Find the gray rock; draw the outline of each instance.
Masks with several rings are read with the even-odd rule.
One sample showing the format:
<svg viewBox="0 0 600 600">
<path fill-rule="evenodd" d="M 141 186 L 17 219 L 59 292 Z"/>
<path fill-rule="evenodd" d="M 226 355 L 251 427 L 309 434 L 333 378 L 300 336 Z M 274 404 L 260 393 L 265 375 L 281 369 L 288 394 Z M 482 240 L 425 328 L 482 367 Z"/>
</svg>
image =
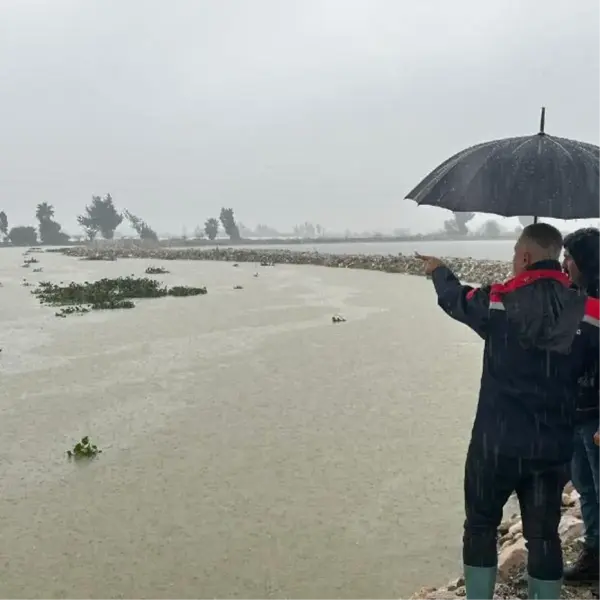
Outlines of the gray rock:
<svg viewBox="0 0 600 600">
<path fill-rule="evenodd" d="M 324 266 L 339 268 L 350 268 L 416 275 L 423 275 L 423 262 L 413 256 L 397 255 L 340 255 L 306 251 L 229 248 L 204 249 L 198 248 L 179 249 L 151 246 L 143 246 L 119 247 L 117 244 L 100 248 L 92 246 L 79 246 L 56 249 L 66 255 L 89 260 L 115 260 L 121 258 L 139 258 L 159 260 L 211 260 L 232 262 L 235 266 L 243 262 L 248 262 L 272 265 L 277 263 Z M 504 281 L 512 275 L 512 266 L 505 261 L 478 260 L 471 258 L 445 258 L 446 264 L 461 280 L 469 283 L 486 284 L 496 281 Z"/>
</svg>

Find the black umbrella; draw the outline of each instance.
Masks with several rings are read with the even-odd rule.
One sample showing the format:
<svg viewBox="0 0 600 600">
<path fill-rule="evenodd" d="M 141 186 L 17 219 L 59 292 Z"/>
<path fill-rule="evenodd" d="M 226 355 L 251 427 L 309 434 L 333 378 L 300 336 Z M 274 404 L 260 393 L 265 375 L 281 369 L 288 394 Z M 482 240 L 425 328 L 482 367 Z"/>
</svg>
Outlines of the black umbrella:
<svg viewBox="0 0 600 600">
<path fill-rule="evenodd" d="M 440 207 L 456 212 L 473 212 L 492 213 L 504 216 L 530 216 L 562 219 L 599 218 L 600 188 L 599 147 L 592 144 L 547 135 L 544 130 L 546 108 L 542 108 L 540 130 L 537 135 L 502 139 L 479 144 L 463 150 L 442 163 L 415 187 L 406 197 L 420 204 Z"/>
</svg>

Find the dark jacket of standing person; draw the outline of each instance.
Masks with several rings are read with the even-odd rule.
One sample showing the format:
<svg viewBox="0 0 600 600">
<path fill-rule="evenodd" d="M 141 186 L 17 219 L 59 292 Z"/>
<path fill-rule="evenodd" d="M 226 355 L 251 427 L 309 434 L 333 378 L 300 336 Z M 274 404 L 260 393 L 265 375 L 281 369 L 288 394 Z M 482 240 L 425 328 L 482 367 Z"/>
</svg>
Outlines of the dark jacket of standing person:
<svg viewBox="0 0 600 600">
<path fill-rule="evenodd" d="M 423 256 L 426 271 L 432 275 L 440 306 L 452 318 L 469 326 L 484 339 L 483 365 L 477 410 L 466 460 L 464 484 L 466 517 L 463 540 L 463 560 L 467 598 L 489 599 L 493 597 L 497 566 L 497 531 L 503 516 L 503 508 L 513 491 L 517 493 L 528 552 L 527 566 L 530 598 L 560 599 L 563 571 L 562 549 L 558 529 L 561 517 L 562 491 L 569 478 L 573 448 L 576 399 L 587 357 L 598 355 L 599 302 L 573 288 L 559 261 L 563 240 L 559 230 L 547 224 L 534 224 L 525 228 L 515 246 L 513 260 L 514 277 L 508 281 L 481 288 L 461 285 L 457 277 L 438 259 Z"/>
<path fill-rule="evenodd" d="M 600 546 L 600 500 L 599 495 L 600 461 L 599 449 L 594 439 L 599 427 L 599 360 L 598 353 L 590 354 L 586 357 L 585 370 L 579 382 L 579 392 L 576 399 L 577 405 L 577 424 L 574 437 L 574 450 L 571 465 L 571 478 L 574 486 L 580 495 L 580 506 L 585 532 L 584 543 L 576 561 L 564 570 L 564 580 L 574 582 L 597 582 L 600 574 L 599 564 Z M 574 283 L 591 297 L 598 298 L 598 285 L 600 265 L 600 231 L 594 228 L 583 228 L 569 235 L 564 240 L 565 256 L 563 265 Z"/>
<path fill-rule="evenodd" d="M 600 262 L 600 230 L 593 228 L 583 228 L 565 237 L 564 244 L 566 253 L 565 264 L 571 259 L 575 264 L 579 275 L 577 283 L 591 298 L 599 298 Z M 598 419 L 600 413 L 598 359 L 598 354 L 587 356 L 585 372 L 580 381 L 580 387 L 577 399 L 577 413 L 576 417 L 578 423 L 591 419 Z"/>
<path fill-rule="evenodd" d="M 442 267 L 434 270 L 433 277 L 440 307 L 455 320 L 465 323 L 486 340 L 478 406 L 471 439 L 492 452 L 528 459 L 569 460 L 571 456 L 577 380 L 583 375 L 582 368 L 590 352 L 597 356 L 599 308 L 598 300 L 584 296 L 571 288 L 571 283 L 558 261 L 543 261 L 532 265 L 521 274 L 504 283 L 482 288 L 470 288 L 462 285 L 449 269 Z"/>
</svg>

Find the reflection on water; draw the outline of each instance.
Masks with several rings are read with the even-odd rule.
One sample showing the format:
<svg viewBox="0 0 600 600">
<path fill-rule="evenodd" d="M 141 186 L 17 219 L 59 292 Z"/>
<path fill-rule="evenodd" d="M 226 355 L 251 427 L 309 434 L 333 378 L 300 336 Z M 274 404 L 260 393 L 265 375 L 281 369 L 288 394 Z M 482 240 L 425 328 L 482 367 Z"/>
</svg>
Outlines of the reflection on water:
<svg viewBox="0 0 600 600">
<path fill-rule="evenodd" d="M 208 295 L 191 298 L 167 298 L 142 302 L 132 311 L 111 311 L 57 320 L 52 309 L 40 306 L 20 279 L 81 280 L 132 273 L 142 275 L 146 261 L 85 262 L 54 255 L 41 255 L 44 272 L 36 275 L 20 268 L 20 251 L 0 250 L 2 373 L 0 459 L 0 529 L 3 544 L 1 597 L 402 597 L 420 586 L 449 577 L 458 566 L 462 515 L 461 478 L 480 365 L 480 343 L 468 330 L 446 319 L 436 307 L 429 281 L 405 276 L 279 265 L 254 276 L 257 266 L 193 262 L 169 262 L 166 284 L 208 285 Z M 85 466 L 66 461 L 65 450 L 87 433 L 105 452 Z M 348 322 L 333 326 L 333 313 L 341 313 Z"/>
</svg>

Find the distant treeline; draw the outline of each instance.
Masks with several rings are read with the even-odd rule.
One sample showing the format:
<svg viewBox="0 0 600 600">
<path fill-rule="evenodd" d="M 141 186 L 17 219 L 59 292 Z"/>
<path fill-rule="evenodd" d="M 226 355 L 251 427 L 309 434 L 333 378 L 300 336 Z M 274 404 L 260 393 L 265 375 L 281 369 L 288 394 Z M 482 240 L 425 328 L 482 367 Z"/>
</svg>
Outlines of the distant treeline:
<svg viewBox="0 0 600 600">
<path fill-rule="evenodd" d="M 39 223 L 38 227 L 26 226 L 16 226 L 9 228 L 8 216 L 4 211 L 0 212 L 0 234 L 5 245 L 31 246 L 40 243 L 46 245 L 65 245 L 71 243 L 78 243 L 83 240 L 92 241 L 99 237 L 106 240 L 112 240 L 118 227 L 126 220 L 141 240 L 159 242 L 159 237 L 155 230 L 143 219 L 126 209 L 118 211 L 111 195 L 102 196 L 93 196 L 90 204 L 85 206 L 84 212 L 76 218 L 83 231 L 84 236 L 70 236 L 62 231 L 61 225 L 54 220 L 55 211 L 53 206 L 45 202 L 37 205 L 35 216 Z M 195 233 L 199 237 L 214 241 L 222 228 L 231 241 L 238 242 L 242 239 L 239 228 L 235 220 L 233 209 L 222 207 L 218 218 L 211 217 L 206 220 L 202 229 L 197 228 Z"/>
<path fill-rule="evenodd" d="M 443 230 L 427 235 L 411 235 L 408 231 L 399 229 L 392 235 L 371 234 L 359 235 L 348 231 L 343 235 L 329 235 L 321 225 L 307 222 L 296 226 L 291 233 L 282 233 L 262 223 L 252 230 L 236 221 L 233 209 L 222 207 L 218 218 L 212 217 L 205 220 L 204 225 L 195 227 L 192 238 L 185 235 L 165 242 L 172 245 L 210 245 L 217 241 L 221 230 L 228 238 L 228 243 L 239 244 L 287 244 L 386 241 L 480 239 L 512 238 L 516 232 L 505 232 L 495 220 L 488 220 L 476 231 L 470 231 L 467 224 L 476 213 L 456 213 L 444 223 Z M 103 196 L 93 196 L 90 204 L 85 206 L 84 212 L 76 218 L 84 235 L 71 236 L 64 232 L 61 225 L 54 219 L 55 213 L 53 205 L 44 202 L 37 205 L 35 215 L 39 227 L 25 226 L 15 226 L 9 229 L 9 219 L 4 211 L 0 211 L 0 233 L 4 245 L 31 246 L 38 244 L 58 246 L 94 241 L 99 237 L 106 240 L 113 240 L 120 225 L 126 219 L 140 240 L 159 243 L 159 236 L 147 222 L 126 209 L 118 211 L 110 194 Z M 519 217 L 523 227 L 533 221 L 530 217 Z"/>
</svg>

